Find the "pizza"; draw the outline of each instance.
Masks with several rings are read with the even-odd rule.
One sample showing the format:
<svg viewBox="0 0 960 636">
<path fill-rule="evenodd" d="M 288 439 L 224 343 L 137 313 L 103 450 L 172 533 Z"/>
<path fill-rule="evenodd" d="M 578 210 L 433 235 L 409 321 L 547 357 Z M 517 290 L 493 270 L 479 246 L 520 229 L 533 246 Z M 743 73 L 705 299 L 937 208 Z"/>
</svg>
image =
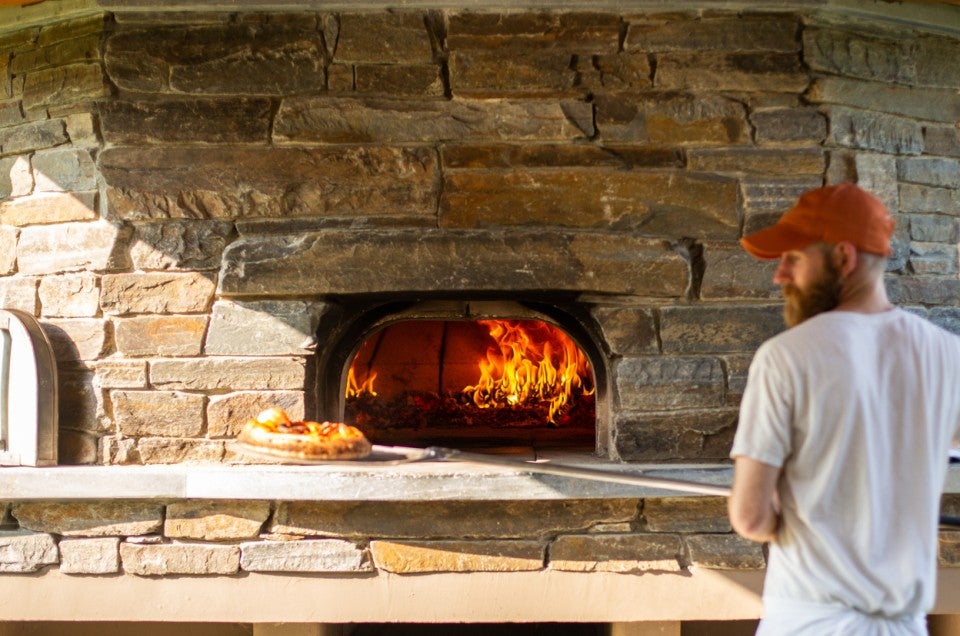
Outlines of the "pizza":
<svg viewBox="0 0 960 636">
<path fill-rule="evenodd" d="M 291 421 L 282 409 L 274 407 L 263 411 L 255 418 L 248 421 L 238 435 L 237 442 L 259 452 L 289 458 L 309 460 L 330 460 L 363 458 L 371 452 L 372 445 L 359 429 L 343 423 L 304 421 Z"/>
</svg>

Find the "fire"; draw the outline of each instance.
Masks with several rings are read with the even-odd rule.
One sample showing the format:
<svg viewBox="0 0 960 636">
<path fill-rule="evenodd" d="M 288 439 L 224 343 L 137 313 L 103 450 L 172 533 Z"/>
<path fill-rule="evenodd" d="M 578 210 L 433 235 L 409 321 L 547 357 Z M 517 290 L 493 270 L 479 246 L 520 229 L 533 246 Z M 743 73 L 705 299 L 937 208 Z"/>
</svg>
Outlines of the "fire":
<svg viewBox="0 0 960 636">
<path fill-rule="evenodd" d="M 353 365 L 352 364 L 348 372 L 346 392 L 346 398 L 357 397 L 363 395 L 369 395 L 374 397 L 378 394 L 374 391 L 373 384 L 377 376 L 377 372 L 371 372 L 362 382 L 358 382 Z"/>
<path fill-rule="evenodd" d="M 480 377 L 476 385 L 466 386 L 463 390 L 479 408 L 497 408 L 544 403 L 549 405 L 548 421 L 554 422 L 558 414 L 578 395 L 590 395 L 594 392 L 589 362 L 584 354 L 569 336 L 554 326 L 538 321 L 503 320 L 478 321 L 487 328 L 497 347 L 488 349 L 485 358 L 479 361 Z"/>
</svg>

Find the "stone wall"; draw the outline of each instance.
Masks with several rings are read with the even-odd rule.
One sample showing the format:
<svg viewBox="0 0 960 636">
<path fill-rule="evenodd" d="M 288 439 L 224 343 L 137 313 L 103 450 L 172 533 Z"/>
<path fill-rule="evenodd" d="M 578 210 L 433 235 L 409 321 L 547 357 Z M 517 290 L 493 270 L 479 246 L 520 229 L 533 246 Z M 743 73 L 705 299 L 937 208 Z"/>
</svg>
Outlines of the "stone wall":
<svg viewBox="0 0 960 636">
<path fill-rule="evenodd" d="M 582 500 L 527 502 L 445 502 L 125 501 L 86 503 L 25 502 L 6 505 L 18 523 L 0 531 L 0 573 L 32 573 L 52 566 L 65 573 L 81 575 L 239 575 L 244 572 L 395 573 L 562 571 L 681 574 L 692 566 L 741 569 L 762 567 L 765 561 L 760 547 L 731 534 L 724 501 L 718 497 Z"/>
<path fill-rule="evenodd" d="M 317 408 L 315 348 L 339 299 L 356 293 L 446 294 L 496 290 L 511 301 L 546 292 L 573 294 L 588 309 L 608 366 L 600 446 L 614 460 L 712 461 L 726 457 L 751 351 L 781 327 L 771 268 L 742 254 L 737 238 L 772 221 L 803 191 L 826 182 L 857 181 L 882 197 L 899 221 L 888 281 L 893 298 L 951 329 L 960 327 L 957 245 L 960 210 L 960 66 L 960 23 L 906 31 L 879 16 L 844 19 L 799 5 L 770 13 L 636 10 L 623 12 L 413 10 L 352 12 L 102 13 L 0 33 L 0 304 L 38 315 L 54 345 L 60 366 L 61 462 L 87 464 L 234 461 L 226 446 L 248 414 L 275 402 L 299 417 Z"/>
</svg>

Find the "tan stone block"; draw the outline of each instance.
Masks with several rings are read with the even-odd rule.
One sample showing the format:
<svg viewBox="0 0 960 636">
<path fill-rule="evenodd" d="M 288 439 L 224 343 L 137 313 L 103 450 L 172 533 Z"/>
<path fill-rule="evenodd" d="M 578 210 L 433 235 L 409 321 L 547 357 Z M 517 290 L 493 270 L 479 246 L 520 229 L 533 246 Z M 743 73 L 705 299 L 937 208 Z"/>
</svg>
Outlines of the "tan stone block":
<svg viewBox="0 0 960 636">
<path fill-rule="evenodd" d="M 93 220 L 99 217 L 96 207 L 97 192 L 77 192 L 68 194 L 53 192 L 40 193 L 32 196 L 18 198 L 0 203 L 0 223 L 19 226 Z"/>
<path fill-rule="evenodd" d="M 273 407 L 282 408 L 293 421 L 302 420 L 305 415 L 305 393 L 301 391 L 250 391 L 211 396 L 207 409 L 207 433 L 209 437 L 222 437 L 233 438 L 238 434 L 245 423 L 266 408 Z"/>
<path fill-rule="evenodd" d="M 91 502 L 69 503 L 45 502 L 14 504 L 11 511 L 22 527 L 72 537 L 126 536 L 155 533 L 161 531 L 163 520 L 163 505 L 139 501 L 110 501 L 106 502 Z"/>
<path fill-rule="evenodd" d="M 658 497 L 645 499 L 642 514 L 648 530 L 652 532 L 731 532 L 727 510 L 726 499 L 721 497 Z"/>
<path fill-rule="evenodd" d="M 660 310 L 660 339 L 662 353 L 675 354 L 752 352 L 766 340 L 784 330 L 782 315 L 782 304 L 764 305 L 739 304 L 723 306 L 698 304 L 685 306 L 665 307 Z"/>
<path fill-rule="evenodd" d="M 264 523 L 270 515 L 270 503 L 265 501 L 209 502 L 199 502 L 187 501 L 172 503 L 167 506 L 164 527 L 164 535 L 171 538 L 216 541 L 257 537 Z"/>
<path fill-rule="evenodd" d="M 718 51 L 797 51 L 800 47 L 797 37 L 799 26 L 797 16 L 767 14 L 759 16 L 738 14 L 734 16 L 722 15 L 706 16 L 696 19 L 683 19 L 687 16 L 640 16 L 628 18 L 629 26 L 624 43 L 624 49 L 650 52 L 680 50 Z"/>
<path fill-rule="evenodd" d="M 38 292 L 41 304 L 41 316 L 60 317 L 93 317 L 99 313 L 99 300 L 100 294 L 99 277 L 88 272 L 83 273 L 43 277 L 40 281 Z"/>
<path fill-rule="evenodd" d="M 738 409 L 725 407 L 711 410 L 700 409 L 646 413 L 622 412 L 615 417 L 615 444 L 617 456 L 624 461 L 655 462 L 684 460 L 689 461 L 727 461 L 738 418 Z"/>
<path fill-rule="evenodd" d="M 591 313 L 600 325 L 606 343 L 610 346 L 613 353 L 618 355 L 641 354 L 656 354 L 660 349 L 657 341 L 656 326 L 652 309 L 643 307 L 598 306 L 593 309 Z"/>
<path fill-rule="evenodd" d="M 314 344 L 318 326 L 322 316 L 329 311 L 329 304 L 317 302 L 274 300 L 248 302 L 226 300 L 215 303 L 204 347 L 206 355 L 305 355 L 310 353 L 310 346 Z"/>
<path fill-rule="evenodd" d="M 96 124 L 91 113 L 75 113 L 64 116 L 64 120 L 67 134 L 71 143 L 75 146 L 86 147 L 97 145 L 99 142 Z"/>
<path fill-rule="evenodd" d="M 682 297 L 688 285 L 689 270 L 686 261 L 663 241 L 621 233 L 593 231 L 537 230 L 522 228 L 483 230 L 406 229 L 363 230 L 330 230 L 299 236 L 294 242 L 285 236 L 261 236 L 238 240 L 226 250 L 220 284 L 221 295 L 270 296 L 428 290 L 432 292 L 449 291 L 572 290 L 660 297 Z M 299 271 L 312 271 L 308 279 L 294 274 Z M 709 226 L 714 228 L 727 224 L 725 219 Z M 408 266 L 397 269 L 396 262 L 407 262 Z"/>
<path fill-rule="evenodd" d="M 37 45 L 42 46 L 48 46 L 58 42 L 69 42 L 74 39 L 90 34 L 98 34 L 103 32 L 107 17 L 96 12 L 94 15 L 60 21 L 42 27 L 37 38 Z"/>
<path fill-rule="evenodd" d="M 70 360 L 96 360 L 105 354 L 109 343 L 107 338 L 106 321 L 94 318 L 60 318 L 56 319 L 45 319 L 41 324 L 45 333 L 51 342 L 56 358 L 61 361 Z"/>
<path fill-rule="evenodd" d="M 452 13 L 448 16 L 447 43 L 449 49 L 481 48 L 503 50 L 505 58 L 519 51 L 554 49 L 583 54 L 608 54 L 618 51 L 622 20 L 615 12 L 567 11 L 464 11 Z"/>
<path fill-rule="evenodd" d="M 67 223 L 48 226 L 30 226 L 22 229 L 18 246 L 18 267 L 21 274 L 49 274 L 77 270 L 99 271 L 128 267 L 127 245 L 130 237 L 130 230 L 105 221 L 89 223 Z"/>
<path fill-rule="evenodd" d="M 838 77 L 822 77 L 815 80 L 805 95 L 814 104 L 825 103 L 838 104 L 906 117 L 915 120 L 928 120 L 936 122 L 951 123 L 960 120 L 960 96 L 954 89 L 927 88 L 863 81 Z"/>
<path fill-rule="evenodd" d="M 862 110 L 837 105 L 824 108 L 830 122 L 827 144 L 894 154 L 920 154 L 923 150 L 923 124 L 913 119 L 869 110 L 868 107 Z"/>
<path fill-rule="evenodd" d="M 765 560 L 761 544 L 744 539 L 734 534 L 697 534 L 684 537 L 690 557 L 691 565 L 715 569 L 760 569 L 765 567 Z"/>
<path fill-rule="evenodd" d="M 445 88 L 441 75 L 440 66 L 436 64 L 408 65 L 358 64 L 354 66 L 355 90 L 359 93 L 374 93 L 395 95 L 419 95 L 439 97 L 443 96 Z"/>
<path fill-rule="evenodd" d="M 479 143 L 461 144 L 445 144 L 441 148 L 443 166 L 450 170 L 464 169 L 509 170 L 524 168 L 597 167 L 620 168 L 679 168 L 683 166 L 683 160 L 679 150 L 636 146 L 608 146 L 553 143 L 540 144 Z"/>
<path fill-rule="evenodd" d="M 440 207 L 441 227 L 538 226 L 557 226 L 627 230 L 646 236 L 693 236 L 697 238 L 738 238 L 737 182 L 719 177 L 704 178 L 676 172 L 647 172 L 615 170 L 569 169 L 548 171 L 516 170 L 495 173 L 467 172 L 447 175 Z"/>
<path fill-rule="evenodd" d="M 822 143 L 827 133 L 827 121 L 823 114 L 813 108 L 806 107 L 802 108 L 776 108 L 755 110 L 750 113 L 749 119 L 755 130 L 755 135 L 758 145 L 767 145 L 789 143 L 803 144 Z"/>
<path fill-rule="evenodd" d="M 109 90 L 101 63 L 78 63 L 28 73 L 24 85 L 23 102 L 25 110 L 29 110 L 54 105 L 60 106 L 109 96 Z"/>
<path fill-rule="evenodd" d="M 139 389 L 147 387 L 147 361 L 109 359 L 97 361 L 93 364 L 98 380 L 99 385 L 104 389 Z"/>
<path fill-rule="evenodd" d="M 737 406 L 745 388 L 750 364 L 753 358 L 753 353 L 749 354 L 722 356 L 727 372 L 728 398 L 728 405 L 733 406 Z"/>
<path fill-rule="evenodd" d="M 19 232 L 15 227 L 3 225 L 0 225 L 0 276 L 6 276 L 15 272 L 16 264 L 16 248 Z"/>
<path fill-rule="evenodd" d="M 621 407 L 626 410 L 654 411 L 719 406 L 723 404 L 725 386 L 723 370 L 717 358 L 704 356 L 663 357 L 657 356 L 636 357 L 632 356 L 623 358 L 616 363 L 614 376 L 615 386 Z"/>
<path fill-rule="evenodd" d="M 37 192 L 68 192 L 75 197 L 82 194 L 87 197 L 87 191 L 95 191 L 97 187 L 97 170 L 90 152 L 82 148 L 59 148 L 36 153 L 31 160 Z"/>
<path fill-rule="evenodd" d="M 275 533 L 305 536 L 413 538 L 417 539 L 455 537 L 463 539 L 484 538 L 542 538 L 558 532 L 583 531 L 599 523 L 614 523 L 636 519 L 639 501 L 635 499 L 617 499 L 583 500 L 520 502 L 503 501 L 485 502 L 456 501 L 442 502 L 286 502 L 278 506 L 269 530 Z"/>
<path fill-rule="evenodd" d="M 803 29 L 803 58 L 812 70 L 862 79 L 916 85 L 916 63 L 917 53 L 915 39 L 906 37 L 892 38 L 843 27 L 820 27 L 811 25 Z"/>
<path fill-rule="evenodd" d="M 285 357 L 281 358 L 201 358 L 178 360 L 163 359 L 150 362 L 150 381 L 152 386 L 163 389 L 207 390 L 222 389 L 245 390 L 303 390 L 306 385 L 306 360 L 302 358 Z"/>
<path fill-rule="evenodd" d="M 101 282 L 101 307 L 105 313 L 114 314 L 143 313 L 188 313 L 208 311 L 212 303 L 216 285 L 211 274 L 195 273 L 130 273 L 105 275 Z"/>
<path fill-rule="evenodd" d="M 682 546 L 678 535 L 641 533 L 637 534 L 592 534 L 559 536 L 548 546 L 548 565 L 550 569 L 581 572 L 610 572 L 631 573 L 654 572 L 679 572 Z"/>
<path fill-rule="evenodd" d="M 821 176 L 825 168 L 825 158 L 822 150 L 818 148 L 791 150 L 781 148 L 775 149 L 735 148 L 737 149 L 691 149 L 687 151 L 688 169 L 708 173 L 754 173 L 769 177 L 783 176 L 792 177 L 807 175 Z"/>
<path fill-rule="evenodd" d="M 320 539 L 318 540 L 268 541 L 251 542 L 241 544 L 241 568 L 246 571 L 277 572 L 369 572 L 374 569 L 367 556 L 367 552 L 351 542 L 334 539 Z"/>
<path fill-rule="evenodd" d="M 792 52 L 753 52 L 731 53 L 670 52 L 658 54 L 654 85 L 657 89 L 668 90 L 701 91 L 764 91 L 801 92 L 808 86 L 810 79 L 802 67 L 799 56 Z"/>
<path fill-rule="evenodd" d="M 210 95 L 281 95 L 296 92 L 318 92 L 323 90 L 323 66 L 325 53 L 315 14 L 296 13 L 291 20 L 278 19 L 276 14 L 255 13 L 232 23 L 204 16 L 198 24 L 191 19 L 189 30 L 178 25 L 120 30 L 107 39 L 103 56 L 107 72 L 118 88 L 136 91 Z M 192 42 L 203 42 L 203 55 L 183 55 Z"/>
<path fill-rule="evenodd" d="M 599 55 L 588 58 L 578 58 L 577 63 L 577 70 L 581 85 L 593 91 L 617 91 L 649 89 L 652 85 L 650 58 L 646 52 L 637 53 L 621 52 L 620 53 Z"/>
<path fill-rule="evenodd" d="M 143 146 L 159 142 L 171 143 L 196 142 L 227 144 L 234 143 L 267 143 L 270 135 L 271 103 L 269 99 L 252 97 L 204 98 L 189 98 L 173 99 L 169 96 L 163 100 L 130 101 L 121 99 L 101 103 L 99 110 L 103 139 L 113 145 Z"/>
<path fill-rule="evenodd" d="M 206 397 L 202 395 L 165 391 L 142 391 L 112 390 L 110 394 L 114 416 L 119 430 L 123 435 L 138 436 L 169 436 L 194 437 L 202 433 L 203 427 Z"/>
<path fill-rule="evenodd" d="M 289 142 L 368 143 L 373 140 L 389 143 L 419 143 L 454 140 L 459 142 L 555 140 L 562 141 L 588 138 L 593 134 L 592 111 L 589 104 L 572 100 L 503 99 L 489 100 L 460 98 L 452 101 L 418 101 L 385 97 L 345 98 L 298 97 L 283 100 L 274 128 L 274 138 Z"/>
<path fill-rule="evenodd" d="M 157 576 L 183 574 L 202 575 L 230 575 L 239 572 L 240 546 L 227 545 L 177 544 L 141 545 L 124 542 L 119 545 L 123 570 L 128 573 L 143 576 Z"/>
<path fill-rule="evenodd" d="M 350 92 L 354 90 L 354 77 L 353 66 L 348 64 L 338 64 L 334 63 L 327 66 L 327 76 L 328 90 L 333 94 Z"/>
<path fill-rule="evenodd" d="M 0 531 L 0 573 L 20 573 L 35 572 L 49 565 L 56 564 L 59 558 L 57 546 L 51 534 L 20 531 Z"/>
<path fill-rule="evenodd" d="M 38 121 L 26 121 L 19 125 L 0 130 L 0 146 L 5 154 L 27 153 L 31 151 L 57 146 L 67 142 L 63 121 L 54 119 L 42 119 Z"/>
<path fill-rule="evenodd" d="M 8 203 L 10 199 L 28 196 L 33 192 L 34 184 L 34 177 L 29 158 L 25 156 L 11 156 L 0 159 L 0 198 Z"/>
<path fill-rule="evenodd" d="M 12 77 L 9 71 L 12 52 L 7 50 L 4 54 L 0 54 L 0 77 L 4 78 L 0 82 L 0 97 L 8 98 L 13 97 L 13 94 L 11 82 Z M 15 110 L 20 111 L 19 104 Z"/>
<path fill-rule="evenodd" d="M 166 438 L 160 437 L 146 437 L 137 440 L 135 451 L 128 456 L 124 462 L 117 461 L 116 463 L 169 464 L 200 463 L 221 463 L 225 455 L 225 442 L 200 439 Z"/>
<path fill-rule="evenodd" d="M 7 309 L 18 309 L 36 317 L 39 313 L 39 308 L 37 292 L 38 278 L 32 277 L 0 277 L 0 307 Z"/>
<path fill-rule="evenodd" d="M 110 574 L 119 572 L 120 568 L 119 547 L 119 538 L 113 537 L 88 539 L 64 539 L 59 544 L 61 559 L 59 568 L 61 572 L 71 574 Z"/>
<path fill-rule="evenodd" d="M 416 11 L 345 13 L 340 16 L 340 30 L 334 57 L 337 62 L 405 63 L 430 62 L 433 58 L 433 53 L 430 36 L 425 25 L 425 14 Z"/>
<path fill-rule="evenodd" d="M 146 316 L 114 319 L 113 324 L 117 352 L 127 357 L 158 356 L 195 356 L 201 353 L 203 340 L 209 319 L 205 316 Z"/>
<path fill-rule="evenodd" d="M 379 215 L 421 217 L 434 215 L 438 187 L 436 150 L 423 146 L 390 147 L 371 145 L 367 138 L 359 145 L 343 145 L 339 139 L 332 142 L 336 145 L 312 147 L 195 146 L 111 147 L 99 154 L 100 169 L 107 184 L 108 205 L 115 218 L 126 220 L 169 219 L 211 219 L 317 217 L 369 217 L 372 212 Z M 275 139 L 281 135 L 279 114 L 274 130 Z M 299 130 L 318 131 L 309 121 Z M 321 129 L 329 127 L 334 120 L 321 119 Z"/>
<path fill-rule="evenodd" d="M 938 545 L 938 562 L 941 567 L 960 567 L 960 531 L 940 531 Z"/>
<path fill-rule="evenodd" d="M 960 129 L 952 125 L 928 125 L 924 127 L 924 143 L 925 151 L 933 155 L 960 156 Z"/>
<path fill-rule="evenodd" d="M 597 95 L 595 101 L 597 129 L 605 143 L 641 143 L 667 146 L 697 144 L 741 144 L 749 142 L 749 130 L 744 105 L 709 95 L 693 95 L 685 93 L 644 92 L 617 92 Z"/>
<path fill-rule="evenodd" d="M 902 213 L 927 213 L 952 214 L 960 204 L 960 191 L 952 188 L 942 188 L 916 184 L 905 183 L 900 185 L 899 200 L 899 208 Z"/>
<path fill-rule="evenodd" d="M 131 248 L 131 257 L 135 268 L 141 270 L 201 270 L 218 269 L 223 250 L 231 238 L 234 231 L 233 224 L 221 221 L 191 220 L 139 224 L 134 227 L 134 242 Z"/>
<path fill-rule="evenodd" d="M 773 276 L 776 263 L 758 260 L 746 253 L 738 243 L 706 242 L 704 246 L 704 259 L 706 263 L 701 284 L 701 298 L 705 300 L 734 299 L 732 298 L 775 299 L 780 298 L 779 286 L 773 284 Z"/>
<path fill-rule="evenodd" d="M 576 84 L 577 74 L 571 66 L 571 53 L 563 50 L 531 50 L 515 51 L 505 56 L 502 50 L 470 49 L 458 49 L 450 51 L 449 62 L 450 87 L 453 94 L 480 97 L 520 96 L 524 94 L 574 96 L 585 93 L 585 89 Z"/>
<path fill-rule="evenodd" d="M 377 569 L 398 574 L 407 574 L 433 572 L 508 572 L 543 570 L 545 547 L 543 543 L 536 541 L 440 541 L 400 542 L 376 540 L 370 543 L 371 554 Z"/>
</svg>

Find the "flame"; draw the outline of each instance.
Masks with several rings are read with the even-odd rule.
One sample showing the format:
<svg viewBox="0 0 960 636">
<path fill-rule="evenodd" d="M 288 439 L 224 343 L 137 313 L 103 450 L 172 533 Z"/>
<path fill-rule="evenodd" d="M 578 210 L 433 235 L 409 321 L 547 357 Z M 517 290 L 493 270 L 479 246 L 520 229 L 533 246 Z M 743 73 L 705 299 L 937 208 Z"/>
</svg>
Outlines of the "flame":
<svg viewBox="0 0 960 636">
<path fill-rule="evenodd" d="M 488 349 L 485 358 L 478 362 L 480 377 L 476 385 L 464 387 L 463 393 L 471 396 L 474 403 L 481 408 L 499 408 L 537 403 L 549 403 L 548 421 L 553 422 L 559 413 L 578 395 L 590 395 L 594 392 L 589 361 L 572 339 L 559 329 L 549 324 L 537 321 L 507 320 L 484 320 L 479 322 L 487 328 L 497 347 Z"/>
<path fill-rule="evenodd" d="M 358 383 L 353 365 L 352 364 L 348 371 L 346 391 L 346 397 L 349 398 L 364 395 L 376 396 L 377 394 L 373 387 L 373 383 L 377 376 L 377 372 L 371 372 L 363 381 Z"/>
</svg>

